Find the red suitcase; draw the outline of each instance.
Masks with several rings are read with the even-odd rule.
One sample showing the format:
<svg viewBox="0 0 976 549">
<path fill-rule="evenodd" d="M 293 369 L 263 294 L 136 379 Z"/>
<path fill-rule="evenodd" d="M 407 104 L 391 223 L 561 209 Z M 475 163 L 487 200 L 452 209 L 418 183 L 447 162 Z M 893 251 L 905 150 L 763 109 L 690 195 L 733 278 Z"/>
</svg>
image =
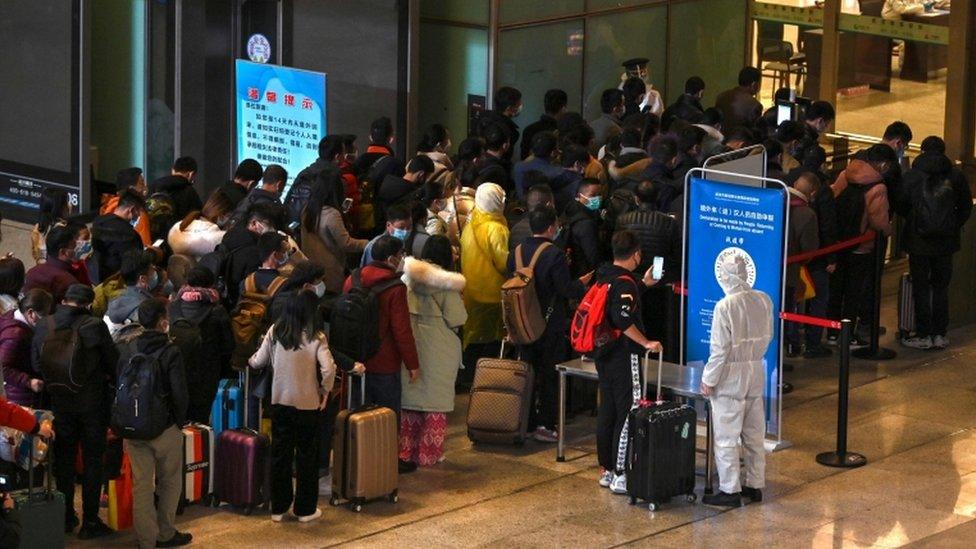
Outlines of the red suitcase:
<svg viewBox="0 0 976 549">
<path fill-rule="evenodd" d="M 224 502 L 244 508 L 244 513 L 250 515 L 254 508 L 262 504 L 270 505 L 270 441 L 269 437 L 251 429 L 245 428 L 225 430 L 220 433 L 215 454 L 214 487 L 213 501 L 215 507 Z M 244 417 L 247 417 L 247 395 L 244 397 L 245 404 Z"/>
</svg>

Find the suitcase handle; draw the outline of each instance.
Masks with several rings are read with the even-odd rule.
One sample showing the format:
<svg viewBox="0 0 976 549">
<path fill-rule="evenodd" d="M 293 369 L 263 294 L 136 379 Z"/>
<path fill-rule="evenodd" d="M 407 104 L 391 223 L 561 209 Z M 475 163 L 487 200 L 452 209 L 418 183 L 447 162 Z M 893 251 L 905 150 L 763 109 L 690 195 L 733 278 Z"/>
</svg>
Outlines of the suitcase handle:
<svg viewBox="0 0 976 549">
<path fill-rule="evenodd" d="M 360 385 L 361 386 L 360 393 L 361 398 L 360 401 L 360 406 L 365 405 L 365 374 L 359 375 L 355 374 L 350 371 L 347 375 L 347 379 L 349 380 L 349 386 L 347 392 L 347 408 L 351 411 L 353 408 L 353 392 L 352 387 L 354 384 L 353 379 L 358 376 L 361 380 Z"/>
<path fill-rule="evenodd" d="M 656 390 L 656 397 L 655 401 L 658 405 L 663 402 L 661 384 L 662 380 L 663 360 L 663 350 L 657 353 L 658 357 L 657 379 Z M 644 356 L 644 381 L 642 384 L 642 399 L 646 399 L 648 379 L 649 377 L 649 367 L 650 356 L 653 351 L 647 350 Z"/>
</svg>

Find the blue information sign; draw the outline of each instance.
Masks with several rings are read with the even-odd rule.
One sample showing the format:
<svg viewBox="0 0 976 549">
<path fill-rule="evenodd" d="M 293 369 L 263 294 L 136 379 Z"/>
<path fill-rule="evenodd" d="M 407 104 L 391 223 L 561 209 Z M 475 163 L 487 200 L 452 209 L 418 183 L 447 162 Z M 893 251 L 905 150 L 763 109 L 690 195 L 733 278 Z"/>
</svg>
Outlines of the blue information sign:
<svg viewBox="0 0 976 549">
<path fill-rule="evenodd" d="M 318 143 L 326 133 L 326 74 L 273 65 L 236 60 L 237 161 L 252 157 L 265 166 L 272 164 L 282 165 L 288 173 L 288 180 L 282 196 L 286 195 L 298 173 L 318 158 Z"/>
<path fill-rule="evenodd" d="M 717 268 L 721 259 L 731 255 L 742 257 L 747 266 L 749 285 L 770 295 L 775 313 L 781 311 L 787 203 L 786 190 L 781 187 L 767 188 L 747 186 L 693 178 L 690 182 L 687 235 L 687 313 L 685 322 L 686 364 L 701 365 L 708 361 L 711 322 L 714 306 L 725 295 L 716 278 Z M 766 400 L 767 432 L 777 433 L 779 424 L 777 400 L 779 394 L 780 324 L 778 318 L 773 321 L 773 337 L 764 359 L 767 373 Z"/>
</svg>

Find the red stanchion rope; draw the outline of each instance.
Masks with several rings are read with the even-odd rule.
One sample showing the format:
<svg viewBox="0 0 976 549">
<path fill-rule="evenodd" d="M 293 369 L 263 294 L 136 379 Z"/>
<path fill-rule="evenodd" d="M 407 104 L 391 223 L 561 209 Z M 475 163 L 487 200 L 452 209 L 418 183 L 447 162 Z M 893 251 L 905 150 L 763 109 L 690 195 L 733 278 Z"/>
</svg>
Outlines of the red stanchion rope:
<svg viewBox="0 0 976 549">
<path fill-rule="evenodd" d="M 801 262 L 805 262 L 818 257 L 826 255 L 852 247 L 873 240 L 875 236 L 875 232 L 870 230 L 861 236 L 808 252 L 794 255 L 787 258 L 787 264 L 791 264 Z"/>
<path fill-rule="evenodd" d="M 841 322 L 822 318 L 786 312 L 780 312 L 780 319 L 790 322 L 793 322 L 837 330 L 841 329 Z"/>
</svg>

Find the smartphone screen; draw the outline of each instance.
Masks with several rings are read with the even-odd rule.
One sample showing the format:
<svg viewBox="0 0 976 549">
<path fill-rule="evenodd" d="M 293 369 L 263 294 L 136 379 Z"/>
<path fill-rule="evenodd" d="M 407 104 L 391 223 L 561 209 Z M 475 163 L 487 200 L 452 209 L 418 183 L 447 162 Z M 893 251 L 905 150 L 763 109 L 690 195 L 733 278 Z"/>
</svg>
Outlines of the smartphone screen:
<svg viewBox="0 0 976 549">
<path fill-rule="evenodd" d="M 344 213 L 349 211 L 351 208 L 353 204 L 353 199 L 351 198 L 345 198 L 341 206 Z"/>
<path fill-rule="evenodd" d="M 782 104 L 777 104 L 777 125 L 782 124 L 782 122 L 794 119 L 793 118 L 793 108 L 792 104 L 784 104 L 780 103 Z"/>
<path fill-rule="evenodd" d="M 660 256 L 656 256 L 653 258 L 652 271 L 652 278 L 655 280 L 662 280 L 663 274 L 664 258 Z"/>
</svg>

